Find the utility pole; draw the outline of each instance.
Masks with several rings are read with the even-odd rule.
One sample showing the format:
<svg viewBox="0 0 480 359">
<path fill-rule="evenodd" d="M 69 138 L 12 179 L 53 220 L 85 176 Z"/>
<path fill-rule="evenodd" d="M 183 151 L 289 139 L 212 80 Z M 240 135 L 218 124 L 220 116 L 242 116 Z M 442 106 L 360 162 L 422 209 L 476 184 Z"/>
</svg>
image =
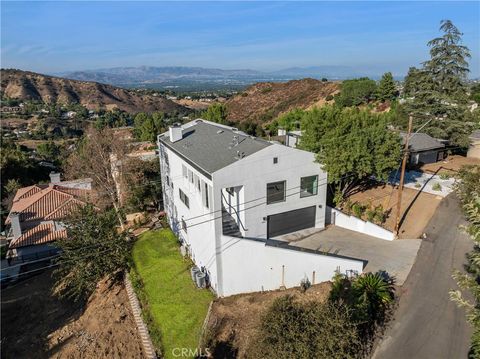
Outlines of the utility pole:
<svg viewBox="0 0 480 359">
<path fill-rule="evenodd" d="M 396 215 L 395 230 L 395 234 L 398 239 L 398 237 L 400 222 L 401 204 L 404 181 L 405 171 L 409 153 L 409 142 L 412 130 L 413 118 L 410 114 L 409 119 L 408 130 L 405 141 L 405 146 L 403 156 L 399 186 L 398 190 L 397 207 Z"/>
</svg>

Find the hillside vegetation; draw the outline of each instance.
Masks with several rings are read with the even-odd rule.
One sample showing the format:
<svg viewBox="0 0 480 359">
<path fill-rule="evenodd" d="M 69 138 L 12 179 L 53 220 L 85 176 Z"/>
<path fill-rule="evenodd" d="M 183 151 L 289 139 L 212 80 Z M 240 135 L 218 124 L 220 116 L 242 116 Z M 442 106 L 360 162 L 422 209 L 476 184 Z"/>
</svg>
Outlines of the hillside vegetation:
<svg viewBox="0 0 480 359">
<path fill-rule="evenodd" d="M 227 101 L 226 104 L 228 111 L 228 120 L 235 123 L 248 122 L 258 122 L 262 123 L 267 122 L 276 118 L 281 114 L 296 108 L 306 109 L 316 105 L 322 105 L 328 96 L 332 96 L 339 91 L 339 83 L 321 81 L 307 78 L 307 79 L 289 81 L 284 83 L 273 83 L 269 82 L 253 84 L 240 94 Z"/>
<path fill-rule="evenodd" d="M 143 96 L 128 90 L 108 85 L 92 82 L 79 81 L 44 75 L 26 71 L 7 69 L 8 70 L 1 69 L 1 90 L 2 96 L 23 100 L 33 100 L 40 101 L 51 104 L 67 104 L 78 103 L 92 110 L 117 108 L 129 112 L 138 112 L 142 111 L 146 112 L 159 111 L 170 113 L 171 112 L 184 112 L 188 111 L 186 108 L 167 99 L 159 97 L 149 96 Z"/>
</svg>

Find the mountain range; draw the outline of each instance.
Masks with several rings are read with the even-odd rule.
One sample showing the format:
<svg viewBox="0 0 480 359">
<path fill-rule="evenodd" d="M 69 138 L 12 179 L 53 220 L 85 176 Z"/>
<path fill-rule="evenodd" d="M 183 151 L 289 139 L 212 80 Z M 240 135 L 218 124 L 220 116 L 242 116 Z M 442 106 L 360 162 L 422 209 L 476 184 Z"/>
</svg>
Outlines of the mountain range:
<svg viewBox="0 0 480 359">
<path fill-rule="evenodd" d="M 188 113 L 188 109 L 170 100 L 160 97 L 139 94 L 133 91 L 102 83 L 73 80 L 13 69 L 2 69 L 0 73 L 1 79 L 1 96 L 23 100 L 33 100 L 53 104 L 79 103 L 92 110 L 117 108 L 129 112 L 144 112 L 161 111 L 167 113 Z"/>
<path fill-rule="evenodd" d="M 166 85 L 179 82 L 184 83 L 188 81 L 198 83 L 206 82 L 227 83 L 246 85 L 257 82 L 274 81 L 272 82 L 285 81 L 309 77 L 318 79 L 325 78 L 337 80 L 355 77 L 367 76 L 378 78 L 382 74 L 377 74 L 370 71 L 360 71 L 347 66 L 330 66 L 294 67 L 270 72 L 245 69 L 229 70 L 214 68 L 171 66 L 163 67 L 141 66 L 139 67 L 120 67 L 58 73 L 54 75 L 81 81 L 92 81 L 121 86 L 139 86 L 153 84 Z"/>
</svg>

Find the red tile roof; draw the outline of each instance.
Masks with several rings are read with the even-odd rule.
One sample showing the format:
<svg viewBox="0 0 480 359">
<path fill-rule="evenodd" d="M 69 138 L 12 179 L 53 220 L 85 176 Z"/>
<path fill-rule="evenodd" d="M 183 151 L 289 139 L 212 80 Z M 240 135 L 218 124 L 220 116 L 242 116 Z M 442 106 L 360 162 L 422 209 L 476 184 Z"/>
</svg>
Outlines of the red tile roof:
<svg viewBox="0 0 480 359">
<path fill-rule="evenodd" d="M 66 187 L 61 185 L 35 185 L 18 189 L 15 196 L 10 213 L 15 212 L 19 213 L 21 227 L 23 232 L 21 236 L 10 243 L 10 248 L 15 248 L 46 243 L 54 241 L 61 238 L 66 238 L 66 229 L 56 230 L 56 226 L 54 221 L 63 219 L 69 215 L 77 207 L 85 204 L 88 199 L 92 198 L 92 191 L 85 189 Z M 11 221 L 10 214 L 5 221 L 8 225 Z"/>
<path fill-rule="evenodd" d="M 63 228 L 57 231 L 53 222 L 40 224 L 28 230 L 22 234 L 19 238 L 15 239 L 10 243 L 9 248 L 16 248 L 28 246 L 48 243 L 59 239 L 63 239 L 67 238 L 67 234 L 66 229 Z"/>
<path fill-rule="evenodd" d="M 33 186 L 19 189 L 15 197 L 12 205 L 11 212 L 15 212 L 20 213 L 20 221 L 23 222 L 32 220 L 53 219 L 63 218 L 70 213 L 74 206 L 72 205 L 84 204 L 88 197 L 90 190 L 76 189 L 69 188 L 56 185 L 51 185 L 42 189 L 40 186 Z M 10 215 L 6 220 L 6 224 L 10 223 Z M 62 210 L 59 208 L 65 208 Z"/>
</svg>

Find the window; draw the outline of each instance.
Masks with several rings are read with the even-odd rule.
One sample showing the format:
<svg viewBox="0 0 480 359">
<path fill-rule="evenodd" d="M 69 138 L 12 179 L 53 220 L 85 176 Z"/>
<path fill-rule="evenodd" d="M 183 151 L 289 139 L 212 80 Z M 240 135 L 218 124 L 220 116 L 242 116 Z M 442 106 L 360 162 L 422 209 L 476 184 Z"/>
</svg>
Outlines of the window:
<svg viewBox="0 0 480 359">
<path fill-rule="evenodd" d="M 267 185 L 267 204 L 273 204 L 271 203 L 281 202 L 285 201 L 286 195 L 285 196 L 286 188 L 286 181 L 281 181 L 277 182 L 269 183 Z"/>
<path fill-rule="evenodd" d="M 183 177 L 187 178 L 188 177 L 187 170 L 186 166 L 182 164 L 182 171 Z"/>
<path fill-rule="evenodd" d="M 185 205 L 188 209 L 189 207 L 189 199 L 187 195 L 180 189 L 179 190 L 179 196 L 181 200 Z"/>
<path fill-rule="evenodd" d="M 193 183 L 194 183 L 194 181 L 193 172 L 190 170 L 188 170 L 188 177 L 190 182 Z"/>
<path fill-rule="evenodd" d="M 276 164 L 278 163 L 278 157 L 274 157 L 273 159 L 273 163 Z"/>
<path fill-rule="evenodd" d="M 300 196 L 301 198 L 316 195 L 318 192 L 318 177 L 319 176 L 315 175 L 314 176 L 302 177 L 300 182 Z"/>
<path fill-rule="evenodd" d="M 170 186 L 170 182 L 168 174 L 166 177 L 166 185 L 169 186 Z"/>
<path fill-rule="evenodd" d="M 187 225 L 183 217 L 181 219 L 182 228 L 186 233 L 187 231 Z"/>
<path fill-rule="evenodd" d="M 194 181 L 196 185 L 198 190 L 200 191 L 201 189 L 200 184 L 200 180 L 198 176 L 198 175 L 195 174 L 194 177 Z"/>
<path fill-rule="evenodd" d="M 205 185 L 205 207 L 208 208 L 209 208 L 209 195 L 208 186 L 206 182 Z"/>
</svg>

